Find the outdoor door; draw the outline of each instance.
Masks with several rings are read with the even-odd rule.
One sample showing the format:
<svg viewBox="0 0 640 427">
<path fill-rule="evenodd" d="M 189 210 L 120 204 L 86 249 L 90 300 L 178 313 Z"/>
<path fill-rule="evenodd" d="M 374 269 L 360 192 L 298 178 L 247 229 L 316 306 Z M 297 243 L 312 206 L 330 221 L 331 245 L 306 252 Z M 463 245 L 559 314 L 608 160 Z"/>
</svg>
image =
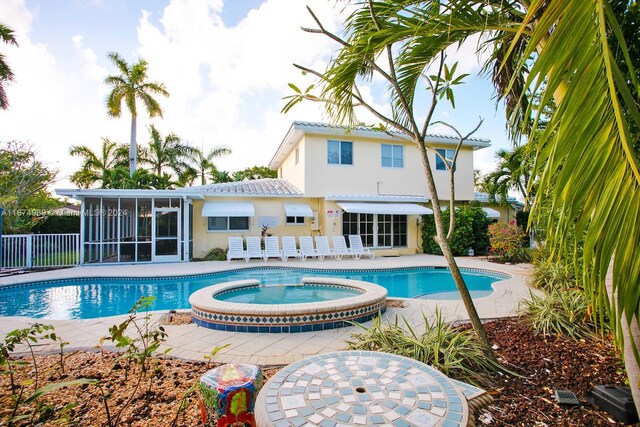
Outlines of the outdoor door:
<svg viewBox="0 0 640 427">
<path fill-rule="evenodd" d="M 153 210 L 153 227 L 154 231 L 153 240 L 153 262 L 173 262 L 181 260 L 180 244 L 181 238 L 180 234 L 181 226 L 180 209 L 170 208 L 158 208 Z"/>
</svg>

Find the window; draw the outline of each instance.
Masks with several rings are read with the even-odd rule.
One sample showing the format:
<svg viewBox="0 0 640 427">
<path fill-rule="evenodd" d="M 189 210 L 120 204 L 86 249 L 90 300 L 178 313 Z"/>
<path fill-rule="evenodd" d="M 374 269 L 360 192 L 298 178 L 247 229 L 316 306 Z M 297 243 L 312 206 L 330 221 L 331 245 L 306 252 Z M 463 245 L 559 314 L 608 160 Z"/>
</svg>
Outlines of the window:
<svg viewBox="0 0 640 427">
<path fill-rule="evenodd" d="M 403 168 L 403 155 L 404 147 L 400 145 L 381 144 L 381 166 L 384 167 L 399 168 Z"/>
<path fill-rule="evenodd" d="M 439 155 L 436 155 L 436 170 L 447 170 L 447 167 L 445 163 L 442 159 L 441 156 L 445 158 L 450 165 L 452 163 L 455 152 L 455 150 L 446 149 L 435 149 Z"/>
<path fill-rule="evenodd" d="M 343 234 L 347 240 L 349 235 L 360 235 L 364 246 L 375 248 L 388 248 L 407 247 L 407 215 L 397 215 L 354 213 L 345 213 L 343 215 Z"/>
<path fill-rule="evenodd" d="M 249 217 L 208 217 L 208 231 L 220 231 L 243 230 L 249 230 Z"/>
<path fill-rule="evenodd" d="M 305 222 L 305 217 L 299 216 L 287 216 L 286 219 L 286 224 L 289 225 L 293 224 L 300 225 L 304 224 Z"/>
<path fill-rule="evenodd" d="M 328 140 L 328 144 L 327 157 L 328 164 L 353 165 L 353 153 L 352 142 L 346 141 Z"/>
</svg>

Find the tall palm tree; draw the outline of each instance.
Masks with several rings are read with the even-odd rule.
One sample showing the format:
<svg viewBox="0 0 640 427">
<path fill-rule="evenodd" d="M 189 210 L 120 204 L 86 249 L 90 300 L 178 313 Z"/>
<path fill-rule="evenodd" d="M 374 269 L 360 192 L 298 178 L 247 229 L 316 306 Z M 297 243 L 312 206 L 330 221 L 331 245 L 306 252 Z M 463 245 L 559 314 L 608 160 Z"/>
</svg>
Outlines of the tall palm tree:
<svg viewBox="0 0 640 427">
<path fill-rule="evenodd" d="M 206 185 L 207 181 L 206 177 L 213 174 L 216 169 L 213 160 L 224 155 L 228 155 L 231 154 L 231 149 L 224 147 L 214 147 L 205 155 L 200 149 L 194 148 L 190 158 L 192 165 L 200 179 L 202 185 Z"/>
<path fill-rule="evenodd" d="M 193 152 L 194 148 L 188 145 L 182 143 L 181 139 L 176 134 L 171 133 L 163 137 L 154 125 L 150 125 L 150 137 L 149 144 L 145 152 L 143 161 L 151 166 L 152 171 L 157 177 L 161 177 L 165 173 L 170 171 L 178 175 L 182 173 L 190 167 L 188 160 Z"/>
<path fill-rule="evenodd" d="M 6 61 L 4 55 L 0 53 L 0 109 L 6 110 L 9 106 L 8 99 L 3 84 L 13 81 L 14 75 L 9 65 Z M 13 30 L 2 24 L 0 24 L 0 41 L 17 46 L 18 46 Z"/>
<path fill-rule="evenodd" d="M 142 59 L 130 66 L 118 53 L 109 53 L 108 57 L 117 68 L 119 74 L 107 76 L 105 83 L 113 87 L 106 100 L 107 112 L 111 117 L 121 117 L 123 100 L 132 117 L 131 122 L 131 134 L 129 156 L 130 177 L 137 168 L 137 144 L 136 140 L 138 111 L 136 102 L 139 98 L 144 105 L 149 117 L 162 116 L 162 110 L 154 95 L 170 96 L 163 83 L 147 82 L 148 63 Z"/>
<path fill-rule="evenodd" d="M 105 172 L 120 167 L 126 167 L 128 155 L 128 147 L 123 144 L 119 144 L 106 138 L 102 138 L 102 143 L 100 151 L 96 154 L 89 146 L 77 146 L 75 145 L 70 147 L 69 154 L 81 158 L 83 162 L 81 168 L 70 176 L 70 181 L 81 188 L 89 188 L 99 183 L 102 187 Z"/>
</svg>

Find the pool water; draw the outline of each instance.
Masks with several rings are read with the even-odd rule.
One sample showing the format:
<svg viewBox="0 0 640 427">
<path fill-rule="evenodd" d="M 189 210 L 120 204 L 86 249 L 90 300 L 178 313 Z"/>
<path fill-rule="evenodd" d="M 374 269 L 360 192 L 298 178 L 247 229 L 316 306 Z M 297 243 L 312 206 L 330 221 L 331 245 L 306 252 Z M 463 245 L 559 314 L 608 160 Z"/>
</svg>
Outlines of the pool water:
<svg viewBox="0 0 640 427">
<path fill-rule="evenodd" d="M 110 316 L 127 313 L 141 296 L 155 296 L 154 310 L 189 309 L 188 297 L 197 290 L 220 283 L 241 280 L 256 279 L 265 285 L 300 283 L 303 277 L 335 277 L 372 282 L 387 288 L 389 297 L 424 298 L 432 294 L 443 296 L 448 299 L 460 299 L 448 268 L 413 268 L 374 270 L 321 270 L 271 267 L 242 269 L 205 275 L 155 278 L 84 278 L 33 283 L 0 289 L 0 316 L 25 316 L 37 318 L 66 319 L 86 319 Z M 462 273 L 468 288 L 474 298 L 486 296 L 492 292 L 491 284 L 509 276 L 463 269 Z M 87 268 L 85 273 L 90 274 L 91 269 Z"/>
<path fill-rule="evenodd" d="M 222 301 L 238 303 L 259 304 L 283 304 L 284 301 L 288 304 L 321 302 L 360 295 L 361 293 L 354 289 L 335 286 L 311 285 L 273 285 L 269 286 L 259 286 L 247 287 L 233 290 L 216 295 L 214 299 Z"/>
</svg>

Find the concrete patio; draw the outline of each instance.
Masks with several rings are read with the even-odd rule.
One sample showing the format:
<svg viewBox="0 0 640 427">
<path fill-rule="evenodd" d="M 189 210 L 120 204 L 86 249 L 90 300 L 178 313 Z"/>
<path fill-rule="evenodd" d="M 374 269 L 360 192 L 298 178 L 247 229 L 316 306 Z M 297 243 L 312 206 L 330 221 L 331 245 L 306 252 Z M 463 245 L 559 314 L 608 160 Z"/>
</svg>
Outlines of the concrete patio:
<svg viewBox="0 0 640 427">
<path fill-rule="evenodd" d="M 170 348 L 169 356 L 193 360 L 201 360 L 217 346 L 230 344 L 215 357 L 214 361 L 227 363 L 232 362 L 271 365 L 287 364 L 315 354 L 345 349 L 347 340 L 353 332 L 360 329 L 355 326 L 325 331 L 288 334 L 271 334 L 224 332 L 199 327 L 194 324 L 164 326 L 169 336 L 165 346 Z M 379 269 L 430 266 L 447 266 L 444 257 L 431 255 L 415 255 L 409 256 L 354 260 L 296 261 L 283 262 L 279 261 L 225 262 L 202 262 L 136 265 L 85 266 L 68 269 L 33 273 L 0 278 L 0 286 L 46 280 L 80 277 L 116 276 L 145 277 L 199 274 L 250 267 L 277 266 L 329 269 Z M 530 272 L 528 265 L 504 265 L 489 262 L 485 259 L 461 257 L 457 260 L 460 267 L 490 270 L 511 275 L 511 278 L 494 284 L 494 292 L 489 296 L 474 300 L 481 319 L 492 319 L 515 315 L 519 302 L 529 297 L 529 289 L 526 285 L 526 279 Z M 70 343 L 64 351 L 96 349 L 100 338 L 106 335 L 109 327 L 121 322 L 125 315 L 86 320 L 66 320 L 36 319 L 20 317 L 0 317 L 0 337 L 11 331 L 36 322 L 54 325 L 57 334 Z M 444 300 L 406 299 L 404 308 L 389 308 L 383 317 L 394 320 L 396 316 L 407 318 L 412 325 L 419 328 L 423 323 L 423 313 L 430 318 L 438 307 L 444 318 L 451 322 L 468 320 L 462 301 Z M 57 345 L 43 344 L 38 346 L 38 351 L 45 353 L 60 351 Z M 154 318 L 159 318 L 164 312 L 154 312 Z"/>
</svg>

